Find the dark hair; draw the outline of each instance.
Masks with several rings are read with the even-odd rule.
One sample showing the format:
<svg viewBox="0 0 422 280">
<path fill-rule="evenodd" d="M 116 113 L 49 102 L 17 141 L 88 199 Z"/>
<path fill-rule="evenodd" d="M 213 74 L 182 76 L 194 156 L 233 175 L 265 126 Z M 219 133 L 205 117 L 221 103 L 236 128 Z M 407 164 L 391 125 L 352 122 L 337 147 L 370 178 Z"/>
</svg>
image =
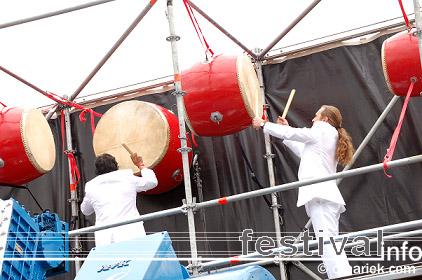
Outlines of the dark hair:
<svg viewBox="0 0 422 280">
<path fill-rule="evenodd" d="M 355 150 L 354 149 L 351 138 L 347 131 L 342 127 L 342 117 L 340 111 L 336 107 L 328 105 L 323 105 L 322 108 L 324 109 L 321 113 L 321 117 L 328 117 L 328 123 L 337 129 L 339 137 L 336 152 L 336 159 L 338 163 L 344 166 L 351 162 Z"/>
<path fill-rule="evenodd" d="M 116 160 L 114 156 L 113 156 L 109 154 L 105 153 L 96 157 L 95 164 L 95 175 L 99 175 L 107 173 L 118 170 L 118 165 Z"/>
</svg>

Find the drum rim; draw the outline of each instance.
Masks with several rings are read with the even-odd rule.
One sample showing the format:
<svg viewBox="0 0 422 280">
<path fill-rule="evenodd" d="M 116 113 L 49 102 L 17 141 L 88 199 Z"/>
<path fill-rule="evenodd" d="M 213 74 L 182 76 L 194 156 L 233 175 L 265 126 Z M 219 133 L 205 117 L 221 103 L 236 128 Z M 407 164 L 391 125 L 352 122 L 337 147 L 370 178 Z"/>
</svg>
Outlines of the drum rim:
<svg viewBox="0 0 422 280">
<path fill-rule="evenodd" d="M 183 102 L 184 112 L 185 117 L 185 121 L 189 129 L 194 135 L 199 136 L 194 129 L 189 118 L 185 105 L 185 102 Z"/>
<path fill-rule="evenodd" d="M 26 154 L 28 159 L 32 165 L 39 173 L 43 173 L 44 174 L 50 171 L 54 166 L 54 160 L 52 167 L 49 169 L 44 169 L 36 160 L 30 148 L 29 144 L 29 140 L 27 136 L 24 132 L 24 129 L 26 125 L 27 121 L 27 117 L 30 111 L 36 110 L 38 109 L 24 109 L 21 114 L 20 129 L 21 137 L 24 148 Z M 51 137 L 55 140 L 50 129 Z M 54 151 L 55 154 L 55 148 L 53 151 Z"/>
<path fill-rule="evenodd" d="M 253 68 L 253 65 L 249 58 L 246 54 L 241 54 L 237 56 L 236 67 L 237 76 L 239 89 L 245 108 L 249 116 L 250 116 L 252 120 L 259 112 L 256 112 L 256 115 L 252 107 L 250 106 L 253 104 L 249 104 L 247 97 L 245 86 L 242 79 L 240 74 L 241 72 L 240 70 L 243 64 L 243 57 L 247 57 L 247 58 L 252 65 Z M 259 86 L 259 81 L 255 72 L 255 76 L 254 76 L 257 80 Z M 257 94 L 261 93 L 260 89 L 259 89 Z M 258 102 L 258 106 L 259 104 L 259 100 L 255 100 Z M 259 95 L 257 98 L 259 99 Z"/>
<path fill-rule="evenodd" d="M 392 94 L 397 95 L 394 90 L 392 86 L 390 78 L 388 72 L 387 66 L 385 53 L 385 49 L 387 42 L 388 39 L 387 39 L 383 42 L 381 52 L 381 57 L 382 67 L 385 79 L 386 82 L 389 89 Z"/>
</svg>

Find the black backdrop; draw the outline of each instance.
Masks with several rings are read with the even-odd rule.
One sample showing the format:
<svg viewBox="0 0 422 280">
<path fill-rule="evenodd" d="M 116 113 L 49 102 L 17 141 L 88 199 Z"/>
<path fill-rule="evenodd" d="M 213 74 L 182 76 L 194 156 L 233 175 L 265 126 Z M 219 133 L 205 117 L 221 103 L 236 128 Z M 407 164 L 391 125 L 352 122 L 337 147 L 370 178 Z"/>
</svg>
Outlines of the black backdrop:
<svg viewBox="0 0 422 280">
<path fill-rule="evenodd" d="M 292 88 L 296 88 L 296 94 L 288 115 L 288 120 L 292 126 L 302 127 L 311 125 L 311 119 L 322 104 L 330 104 L 338 107 L 343 115 L 343 125 L 352 136 L 355 147 L 359 145 L 393 96 L 388 90 L 383 75 L 380 56 L 381 46 L 387 35 L 365 45 L 342 47 L 294 59 L 279 64 L 265 65 L 263 71 L 270 116 L 274 120 L 282 111 Z M 340 217 L 340 232 L 349 232 L 413 220 L 422 218 L 422 207 L 419 202 L 422 196 L 421 179 L 422 164 L 414 164 L 388 170 L 392 178 L 388 178 L 382 171 L 346 178 L 339 187 L 345 199 L 347 211 Z M 253 229 L 255 238 L 266 234 L 275 238 L 272 212 L 262 198 L 258 197 L 199 211 L 195 216 L 199 255 L 205 257 L 217 257 L 239 255 L 241 251 L 241 244 L 238 237 L 244 229 Z M 194 137 L 198 145 L 193 149 L 198 156 L 204 201 L 258 189 L 251 176 L 234 135 L 218 137 Z M 69 183 L 67 157 L 63 155 L 60 120 L 50 120 L 50 124 L 55 138 L 57 157 L 54 169 L 47 174 L 27 184 L 43 208 L 59 214 L 62 220 L 70 222 Z M 92 135 L 89 121 L 81 123 L 77 112 L 71 116 L 73 144 L 77 152 L 76 157 L 82 180 L 78 186 L 79 196 L 83 199 L 83 185 L 94 177 Z M 360 167 L 382 162 L 398 120 L 404 98 L 401 98 L 372 138 L 353 167 Z M 422 137 L 420 128 L 422 113 L 419 109 L 422 99 L 411 98 L 395 153 L 394 159 L 420 154 Z M 269 186 L 263 134 L 249 127 L 237 134 L 261 186 Z M 179 257 L 188 257 L 190 250 L 187 231 L 187 217 L 181 214 L 145 222 L 145 228 L 149 233 L 167 230 L 172 238 L 174 248 Z M 297 236 L 308 220 L 304 208 L 296 208 L 297 189 L 279 193 L 279 202 L 282 206 L 284 234 Z M 273 150 L 276 181 L 276 185 L 297 180 L 298 159 L 277 139 L 272 138 L 271 145 Z M 158 195 L 138 195 L 138 209 L 142 214 L 181 206 L 184 195 L 183 183 L 171 191 Z M 41 211 L 25 189 L 0 188 L 1 199 L 12 197 L 33 213 Z M 170 92 L 139 97 L 138 100 L 153 102 L 168 109 L 175 109 L 176 99 Z M 292 265 L 287 264 L 290 279 L 308 279 L 308 277 Z M 82 227 L 93 225 L 94 218 L 81 215 L 79 220 Z M 72 262 L 70 273 L 52 279 L 73 279 L 75 274 Z M 190 168 L 193 194 L 198 199 L 197 186 L 193 178 L 194 169 Z M 279 268 L 274 265 L 267 265 L 275 277 L 279 277 Z M 105 113 L 112 105 L 96 107 L 95 112 Z M 92 240 L 82 243 L 85 253 L 93 246 Z M 316 273 L 318 262 L 305 262 Z M 387 265 L 397 265 L 395 261 L 381 263 Z M 254 250 L 252 241 L 248 250 Z M 364 264 L 352 261 L 352 265 Z"/>
</svg>

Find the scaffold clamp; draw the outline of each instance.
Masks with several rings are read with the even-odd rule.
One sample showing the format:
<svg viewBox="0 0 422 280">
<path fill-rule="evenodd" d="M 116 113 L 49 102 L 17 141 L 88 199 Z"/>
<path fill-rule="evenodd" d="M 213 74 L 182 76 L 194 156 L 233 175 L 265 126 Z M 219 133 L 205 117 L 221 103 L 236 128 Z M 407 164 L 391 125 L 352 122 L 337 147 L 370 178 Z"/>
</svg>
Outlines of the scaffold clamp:
<svg viewBox="0 0 422 280">
<path fill-rule="evenodd" d="M 177 152 L 182 153 L 185 151 L 190 152 L 192 151 L 192 148 L 188 147 L 183 147 L 178 149 L 177 148 Z"/>
<path fill-rule="evenodd" d="M 183 96 L 186 95 L 186 91 L 178 91 L 176 90 L 174 91 L 170 94 L 175 95 L 181 94 L 179 95 Z"/>
<path fill-rule="evenodd" d="M 275 156 L 276 155 L 271 153 L 267 153 L 262 156 L 266 159 L 269 158 L 274 158 Z"/>
<path fill-rule="evenodd" d="M 202 271 L 203 270 L 203 266 L 201 262 L 199 261 L 198 261 L 194 263 L 191 263 L 193 262 L 189 260 L 189 264 L 186 267 L 187 271 L 188 269 L 189 274 L 192 274 L 195 268 L 196 269 L 199 271 Z M 202 257 L 198 257 L 199 260 Z"/>
<path fill-rule="evenodd" d="M 181 211 L 186 215 L 191 208 L 194 213 L 195 213 L 197 209 L 196 202 L 196 197 L 193 197 L 192 199 L 192 203 L 190 204 L 187 203 L 185 198 L 182 200 L 183 204 L 181 208 Z"/>
<path fill-rule="evenodd" d="M 171 41 L 178 41 L 180 40 L 180 36 L 174 35 L 172 35 L 167 37 L 166 36 L 166 40 L 170 42 Z"/>
</svg>

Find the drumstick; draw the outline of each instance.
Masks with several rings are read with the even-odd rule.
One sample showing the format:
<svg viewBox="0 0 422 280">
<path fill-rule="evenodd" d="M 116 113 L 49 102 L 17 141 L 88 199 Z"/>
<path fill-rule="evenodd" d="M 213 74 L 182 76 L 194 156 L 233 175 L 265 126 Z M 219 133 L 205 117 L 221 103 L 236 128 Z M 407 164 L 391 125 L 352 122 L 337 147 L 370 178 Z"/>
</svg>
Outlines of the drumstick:
<svg viewBox="0 0 422 280">
<path fill-rule="evenodd" d="M 282 118 L 285 118 L 289 109 L 290 105 L 295 94 L 295 89 L 294 90 L 293 88 L 291 92 L 288 100 L 283 113 Z"/>
<path fill-rule="evenodd" d="M 127 153 L 128 151 L 131 156 L 134 154 L 130 149 L 125 143 L 121 143 L 121 144 L 127 151 Z"/>
</svg>

